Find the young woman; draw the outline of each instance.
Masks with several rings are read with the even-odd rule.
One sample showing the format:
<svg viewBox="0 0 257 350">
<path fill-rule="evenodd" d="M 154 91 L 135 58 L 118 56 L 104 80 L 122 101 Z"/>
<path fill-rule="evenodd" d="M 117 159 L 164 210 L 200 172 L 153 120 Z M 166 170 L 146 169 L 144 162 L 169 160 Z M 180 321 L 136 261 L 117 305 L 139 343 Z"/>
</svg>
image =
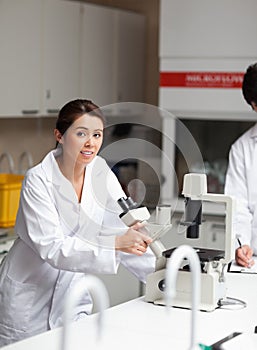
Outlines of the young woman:
<svg viewBox="0 0 257 350">
<path fill-rule="evenodd" d="M 99 108 L 90 101 L 79 99 L 67 103 L 60 111 L 54 132 L 58 147 L 46 155 L 42 162 L 28 171 L 23 182 L 15 229 L 18 237 L 13 246 L 1 265 L 0 276 L 0 346 L 11 343 L 62 325 L 63 300 L 69 289 L 76 288 L 76 283 L 87 273 L 116 273 L 120 262 L 132 271 L 141 281 L 145 281 L 146 275 L 154 270 L 155 258 L 147 248 L 152 239 L 138 231 L 142 224 L 137 224 L 128 229 L 119 218 L 120 209 L 116 201 L 124 195 L 118 180 L 102 158 L 97 155 L 102 144 L 104 128 L 104 118 Z M 76 320 L 91 312 L 92 301 L 88 293 L 84 297 L 76 311 Z"/>
</svg>

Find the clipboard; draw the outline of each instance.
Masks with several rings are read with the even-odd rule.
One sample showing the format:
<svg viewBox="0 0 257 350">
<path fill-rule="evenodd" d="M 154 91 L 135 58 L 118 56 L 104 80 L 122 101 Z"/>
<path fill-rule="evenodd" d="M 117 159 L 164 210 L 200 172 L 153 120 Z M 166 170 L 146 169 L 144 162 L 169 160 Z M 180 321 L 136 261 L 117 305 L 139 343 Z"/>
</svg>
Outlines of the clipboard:
<svg viewBox="0 0 257 350">
<path fill-rule="evenodd" d="M 228 264 L 228 268 L 227 270 L 228 272 L 237 273 L 257 274 L 257 256 L 253 256 L 253 258 L 254 262 L 255 262 L 253 266 L 249 267 L 250 268 L 243 267 L 237 264 L 235 260 L 234 260 Z"/>
</svg>

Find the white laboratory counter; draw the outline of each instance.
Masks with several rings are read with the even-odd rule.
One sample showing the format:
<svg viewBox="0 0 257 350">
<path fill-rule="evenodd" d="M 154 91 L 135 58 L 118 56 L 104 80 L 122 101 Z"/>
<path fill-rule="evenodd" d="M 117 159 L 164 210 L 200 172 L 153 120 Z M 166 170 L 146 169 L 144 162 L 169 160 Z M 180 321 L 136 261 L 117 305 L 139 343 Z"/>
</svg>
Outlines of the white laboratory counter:
<svg viewBox="0 0 257 350">
<path fill-rule="evenodd" d="M 86 320 L 82 320 L 72 324 L 71 331 L 73 349 L 104 349 L 108 348 L 117 349 L 142 349 L 140 348 L 154 349 L 162 347 L 181 350 L 189 348 L 190 332 L 191 310 L 176 308 L 167 308 L 151 304 L 145 302 L 143 297 L 141 297 L 109 309 L 105 311 L 104 328 L 103 336 L 101 341 L 96 342 L 96 314 L 89 316 Z M 257 323 L 257 274 L 227 273 L 227 279 L 228 297 L 238 298 L 246 302 L 247 306 L 242 309 L 217 309 L 212 312 L 198 312 L 197 340 L 202 344 L 210 345 L 214 343 L 235 331 L 243 332 L 248 334 L 252 334 Z M 2 348 L 4 350 L 28 350 L 32 349 L 43 350 L 56 350 L 60 348 L 61 327 Z"/>
</svg>

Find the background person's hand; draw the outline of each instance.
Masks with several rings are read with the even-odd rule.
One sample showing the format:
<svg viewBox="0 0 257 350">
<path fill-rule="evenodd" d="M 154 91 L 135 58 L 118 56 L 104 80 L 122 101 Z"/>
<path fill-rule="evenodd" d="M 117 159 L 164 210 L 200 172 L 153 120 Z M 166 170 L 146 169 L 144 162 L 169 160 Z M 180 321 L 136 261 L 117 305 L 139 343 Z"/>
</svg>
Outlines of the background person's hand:
<svg viewBox="0 0 257 350">
<path fill-rule="evenodd" d="M 139 256 L 143 255 L 146 251 L 148 246 L 152 241 L 152 239 L 147 235 L 139 231 L 141 229 L 145 226 L 141 223 L 136 223 L 136 224 L 130 227 L 124 235 L 120 236 L 116 236 L 115 245 L 115 249 L 124 252 L 134 254 Z"/>
<path fill-rule="evenodd" d="M 246 267 L 251 267 L 254 263 L 253 259 L 252 258 L 253 254 L 253 250 L 247 245 L 242 245 L 242 247 L 237 248 L 236 251 L 236 261 L 238 265 Z"/>
</svg>

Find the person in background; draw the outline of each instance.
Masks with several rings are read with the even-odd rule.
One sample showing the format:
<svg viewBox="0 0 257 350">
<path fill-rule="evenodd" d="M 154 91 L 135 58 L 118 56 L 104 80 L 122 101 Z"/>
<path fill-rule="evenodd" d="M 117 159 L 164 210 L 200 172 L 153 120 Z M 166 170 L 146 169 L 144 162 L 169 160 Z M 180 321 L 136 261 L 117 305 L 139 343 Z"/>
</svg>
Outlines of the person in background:
<svg viewBox="0 0 257 350">
<path fill-rule="evenodd" d="M 237 199 L 237 209 L 235 217 L 235 231 L 239 244 L 235 256 L 236 261 L 240 266 L 249 267 L 254 264 L 252 258 L 253 254 L 257 255 L 257 124 L 244 133 L 231 147 L 229 155 L 229 164 L 226 176 L 225 187 L 225 194 L 232 195 Z M 248 66 L 243 79 L 242 90 L 243 95 L 246 101 L 256 113 L 257 111 L 257 63 Z"/>
<path fill-rule="evenodd" d="M 58 145 L 56 149 L 49 152 L 41 163 L 28 170 L 23 182 L 15 227 L 15 231 L 18 237 L 0 267 L 0 347 L 62 325 L 63 301 L 71 288 L 76 288 L 76 283 L 86 274 L 116 274 L 120 263 L 136 275 L 140 281 L 145 282 L 147 274 L 154 271 L 155 257 L 148 247 L 152 239 L 138 230 L 144 225 L 138 223 L 128 229 L 119 217 L 121 210 L 116 201 L 125 195 L 117 179 L 103 158 L 97 155 L 102 145 L 105 121 L 100 109 L 89 100 L 78 99 L 69 102 L 60 110 L 54 133 Z M 88 292 L 76 310 L 75 321 L 91 313 L 92 301 Z"/>
</svg>

